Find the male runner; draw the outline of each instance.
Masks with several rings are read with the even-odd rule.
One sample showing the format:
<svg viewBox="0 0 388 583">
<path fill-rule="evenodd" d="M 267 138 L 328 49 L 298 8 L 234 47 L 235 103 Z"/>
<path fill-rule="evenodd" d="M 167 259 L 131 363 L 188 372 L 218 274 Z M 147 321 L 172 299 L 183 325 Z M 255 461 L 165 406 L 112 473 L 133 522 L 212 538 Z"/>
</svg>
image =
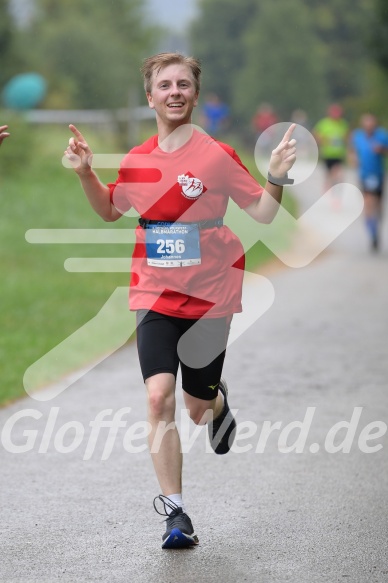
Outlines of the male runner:
<svg viewBox="0 0 388 583">
<path fill-rule="evenodd" d="M 3 141 L 3 140 L 10 136 L 10 133 L 7 132 L 8 126 L 6 125 L 2 126 L 0 126 L 0 147 Z"/>
<path fill-rule="evenodd" d="M 268 223 L 274 218 L 282 197 L 282 185 L 292 182 L 287 175 L 295 160 L 295 141 L 290 138 L 295 126 L 291 126 L 271 156 L 268 180 L 264 190 L 250 175 L 232 148 L 215 140 L 191 125 L 191 117 L 198 100 L 201 70 L 199 60 L 176 53 L 161 53 L 145 60 L 142 69 L 149 107 L 155 110 L 158 134 L 132 150 L 123 159 L 116 183 L 103 185 L 90 166 L 92 152 L 82 134 L 71 124 L 73 135 L 65 152 L 79 177 L 83 188 L 94 210 L 106 221 L 115 221 L 132 206 L 140 216 L 131 268 L 130 309 L 137 311 L 137 340 L 140 363 L 148 397 L 148 416 L 152 429 L 149 440 L 152 459 L 162 494 L 154 499 L 155 509 L 167 516 L 162 548 L 186 547 L 198 543 L 182 497 L 182 455 L 179 435 L 175 425 L 175 390 L 177 370 L 181 367 L 184 400 L 190 416 L 196 424 L 208 424 L 210 443 L 217 454 L 228 453 L 237 427 L 227 402 L 227 387 L 221 376 L 229 328 L 233 313 L 241 311 L 241 290 L 245 255 L 240 241 L 223 222 L 229 196 L 255 220 Z M 160 426 L 170 427 L 160 438 Z M 155 506 L 156 500 L 163 504 L 162 513 Z"/>
<path fill-rule="evenodd" d="M 381 221 L 382 209 L 382 202 L 384 183 L 384 155 L 388 153 L 388 133 L 385 129 L 378 127 L 377 118 L 372 114 L 368 113 L 361 116 L 360 121 L 360 127 L 352 132 L 350 143 L 350 152 L 354 162 L 358 167 L 359 178 L 364 198 L 364 214 L 366 227 L 371 240 L 372 250 L 378 250 L 379 244 L 379 226 Z"/>
<path fill-rule="evenodd" d="M 201 124 L 207 133 L 214 137 L 225 131 L 229 124 L 229 108 L 225 103 L 224 104 L 216 93 L 209 93 L 207 96 L 201 112 Z"/>
<path fill-rule="evenodd" d="M 343 167 L 345 162 L 347 150 L 347 139 L 349 131 L 349 127 L 347 122 L 343 117 L 342 107 L 337 104 L 331 104 L 327 111 L 327 116 L 320 120 L 313 129 L 313 134 L 317 141 L 321 158 L 325 166 L 326 175 L 325 180 L 324 192 L 326 192 L 334 186 L 342 181 Z M 340 202 L 334 197 L 333 204 L 338 207 Z"/>
</svg>

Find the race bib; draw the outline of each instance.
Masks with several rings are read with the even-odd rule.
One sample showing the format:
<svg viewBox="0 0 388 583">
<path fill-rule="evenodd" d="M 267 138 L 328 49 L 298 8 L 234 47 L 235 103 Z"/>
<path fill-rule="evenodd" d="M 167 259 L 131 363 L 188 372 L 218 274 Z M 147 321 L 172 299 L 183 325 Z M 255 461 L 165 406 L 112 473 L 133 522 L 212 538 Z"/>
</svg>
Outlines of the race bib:
<svg viewBox="0 0 388 583">
<path fill-rule="evenodd" d="M 378 189 L 380 185 L 380 181 L 378 176 L 376 175 L 368 175 L 364 181 L 365 189 L 373 191 Z"/>
<path fill-rule="evenodd" d="M 342 137 L 338 136 L 334 136 L 331 140 L 331 146 L 334 147 L 338 148 L 343 147 L 344 143 L 344 141 Z"/>
<path fill-rule="evenodd" d="M 151 266 L 160 267 L 181 267 L 197 265 L 201 264 L 200 241 L 198 225 L 185 224 L 181 223 L 161 223 L 157 224 L 148 224 L 146 227 L 146 244 L 147 264 Z"/>
</svg>

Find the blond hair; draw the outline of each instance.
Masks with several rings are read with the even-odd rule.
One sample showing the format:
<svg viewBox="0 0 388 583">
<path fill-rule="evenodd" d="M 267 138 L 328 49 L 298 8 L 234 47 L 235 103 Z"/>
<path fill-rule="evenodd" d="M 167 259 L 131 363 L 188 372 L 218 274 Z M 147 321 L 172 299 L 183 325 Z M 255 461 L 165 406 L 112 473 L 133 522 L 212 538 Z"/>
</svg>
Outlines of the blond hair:
<svg viewBox="0 0 388 583">
<path fill-rule="evenodd" d="M 147 93 L 151 93 L 152 83 L 152 76 L 154 72 L 158 73 L 163 68 L 173 64 L 180 64 L 188 66 L 193 74 L 196 91 L 199 92 L 201 79 L 201 65 L 199 60 L 193 57 L 188 57 L 179 53 L 160 53 L 144 59 L 143 64 L 140 70 L 143 76 L 144 82 L 144 88 Z"/>
</svg>

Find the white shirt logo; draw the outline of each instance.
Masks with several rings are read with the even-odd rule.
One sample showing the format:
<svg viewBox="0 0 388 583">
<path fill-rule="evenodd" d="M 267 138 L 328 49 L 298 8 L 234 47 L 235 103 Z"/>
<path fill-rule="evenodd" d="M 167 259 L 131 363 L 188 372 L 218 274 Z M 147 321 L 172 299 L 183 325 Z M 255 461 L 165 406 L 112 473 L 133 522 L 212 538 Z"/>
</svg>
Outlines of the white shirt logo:
<svg viewBox="0 0 388 583">
<path fill-rule="evenodd" d="M 188 175 L 179 175 L 177 181 L 182 187 L 182 193 L 186 198 L 194 200 L 198 198 L 203 192 L 203 183 L 197 178 L 192 177 Z"/>
</svg>

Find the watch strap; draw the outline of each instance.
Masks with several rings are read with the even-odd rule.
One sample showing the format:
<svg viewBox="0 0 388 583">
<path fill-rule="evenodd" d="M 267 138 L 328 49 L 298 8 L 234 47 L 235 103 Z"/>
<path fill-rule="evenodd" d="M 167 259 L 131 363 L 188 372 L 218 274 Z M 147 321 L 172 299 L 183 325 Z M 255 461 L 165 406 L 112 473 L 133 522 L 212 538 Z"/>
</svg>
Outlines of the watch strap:
<svg viewBox="0 0 388 583">
<path fill-rule="evenodd" d="M 294 179 L 289 178 L 287 172 L 285 176 L 279 178 L 277 177 L 272 176 L 270 172 L 268 172 L 268 176 L 267 179 L 270 183 L 275 185 L 282 186 L 294 183 Z"/>
</svg>

